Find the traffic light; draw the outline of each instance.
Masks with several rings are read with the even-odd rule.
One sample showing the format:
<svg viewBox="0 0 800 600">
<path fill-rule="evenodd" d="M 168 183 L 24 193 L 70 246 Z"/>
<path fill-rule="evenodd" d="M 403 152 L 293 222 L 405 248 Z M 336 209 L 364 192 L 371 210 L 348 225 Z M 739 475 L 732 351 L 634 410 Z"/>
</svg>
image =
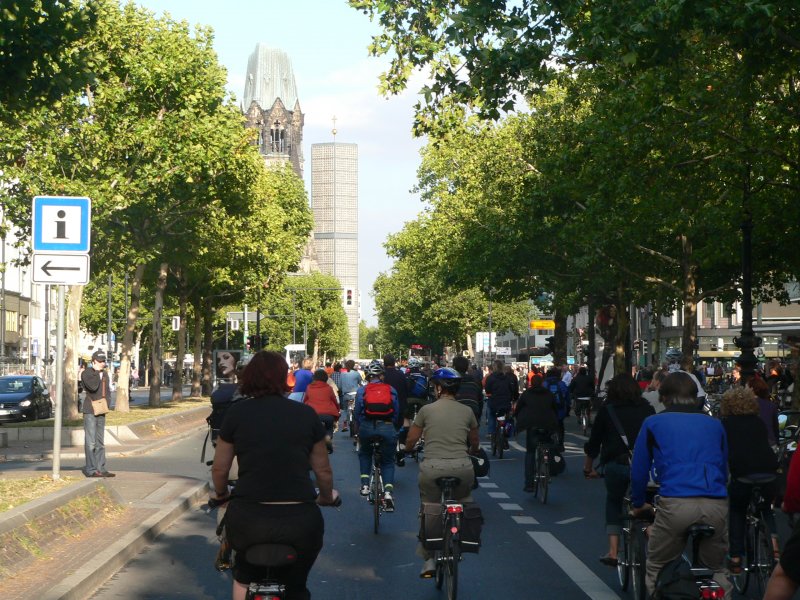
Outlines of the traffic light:
<svg viewBox="0 0 800 600">
<path fill-rule="evenodd" d="M 552 353 L 556 352 L 555 351 L 555 336 L 550 336 L 546 338 L 546 346 L 548 350 Z"/>
<path fill-rule="evenodd" d="M 633 341 L 633 350 L 635 351 L 639 351 L 641 348 L 641 340 L 637 340 L 639 339 Z"/>
<path fill-rule="evenodd" d="M 353 300 L 353 289 L 346 289 L 346 306 L 352 306 Z"/>
</svg>

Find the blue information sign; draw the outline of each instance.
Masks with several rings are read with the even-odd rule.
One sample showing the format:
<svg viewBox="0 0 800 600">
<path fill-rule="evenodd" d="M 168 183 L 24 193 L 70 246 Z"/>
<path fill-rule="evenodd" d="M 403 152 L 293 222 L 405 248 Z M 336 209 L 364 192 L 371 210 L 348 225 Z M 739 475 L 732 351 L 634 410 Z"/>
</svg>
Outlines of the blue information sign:
<svg viewBox="0 0 800 600">
<path fill-rule="evenodd" d="M 33 198 L 32 215 L 33 252 L 80 253 L 88 253 L 90 249 L 91 202 L 89 198 L 81 197 L 52 197 L 38 196 Z"/>
</svg>

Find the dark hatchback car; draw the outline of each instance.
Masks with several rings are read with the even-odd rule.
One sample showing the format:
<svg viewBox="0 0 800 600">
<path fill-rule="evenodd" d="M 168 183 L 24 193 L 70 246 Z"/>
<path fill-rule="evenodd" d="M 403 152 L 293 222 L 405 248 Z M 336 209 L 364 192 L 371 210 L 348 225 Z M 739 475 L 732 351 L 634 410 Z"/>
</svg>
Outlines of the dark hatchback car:
<svg viewBox="0 0 800 600">
<path fill-rule="evenodd" d="M 49 392 L 41 378 L 31 375 L 10 375 L 0 377 L 0 423 L 7 422 L 30 421 L 43 418 L 50 418 L 53 414 L 53 406 Z"/>
</svg>

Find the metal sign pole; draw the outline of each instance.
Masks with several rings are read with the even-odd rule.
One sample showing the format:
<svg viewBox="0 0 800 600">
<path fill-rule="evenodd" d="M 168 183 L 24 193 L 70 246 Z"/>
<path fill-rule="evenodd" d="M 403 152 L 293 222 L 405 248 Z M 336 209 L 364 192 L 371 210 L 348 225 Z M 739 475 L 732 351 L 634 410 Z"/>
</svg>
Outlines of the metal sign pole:
<svg viewBox="0 0 800 600">
<path fill-rule="evenodd" d="M 65 285 L 57 285 L 57 320 L 56 351 L 55 388 L 54 410 L 53 471 L 52 476 L 54 480 L 60 480 L 60 457 L 63 397 L 64 357 L 64 333 Z"/>
</svg>

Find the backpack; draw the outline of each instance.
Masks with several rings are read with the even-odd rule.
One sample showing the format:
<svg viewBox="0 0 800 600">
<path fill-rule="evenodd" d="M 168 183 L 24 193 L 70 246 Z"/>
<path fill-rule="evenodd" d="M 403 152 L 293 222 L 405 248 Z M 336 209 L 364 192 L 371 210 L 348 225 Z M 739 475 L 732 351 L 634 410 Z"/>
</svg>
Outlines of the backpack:
<svg viewBox="0 0 800 600">
<path fill-rule="evenodd" d="M 559 411 L 564 408 L 564 399 L 561 391 L 557 381 L 553 381 L 547 384 L 547 388 L 553 395 L 556 399 L 556 401 Z"/>
<path fill-rule="evenodd" d="M 478 420 L 480 420 L 483 406 L 483 395 L 480 387 L 472 378 L 465 377 L 461 383 L 456 398 L 460 403 L 470 407 Z"/>
<path fill-rule="evenodd" d="M 209 439 L 214 447 L 227 411 L 230 406 L 241 398 L 237 392 L 238 384 L 228 383 L 222 383 L 211 395 L 211 412 L 206 419 L 209 428 L 203 446 L 201 456 L 201 462 L 205 461 L 206 446 Z"/>
<path fill-rule="evenodd" d="M 407 376 L 407 381 L 408 397 L 414 398 L 425 399 L 428 397 L 428 379 L 421 373 L 409 373 Z"/>
<path fill-rule="evenodd" d="M 394 410 L 393 411 L 392 393 L 393 389 L 389 384 L 381 383 L 370 383 L 364 389 L 364 397 L 363 395 L 365 415 L 370 418 L 383 418 L 392 417 Z"/>
<path fill-rule="evenodd" d="M 682 556 L 669 562 L 663 566 L 656 579 L 655 588 L 652 596 L 652 600 L 696 600 L 699 595 L 699 590 L 691 569 L 691 564 Z"/>
</svg>

